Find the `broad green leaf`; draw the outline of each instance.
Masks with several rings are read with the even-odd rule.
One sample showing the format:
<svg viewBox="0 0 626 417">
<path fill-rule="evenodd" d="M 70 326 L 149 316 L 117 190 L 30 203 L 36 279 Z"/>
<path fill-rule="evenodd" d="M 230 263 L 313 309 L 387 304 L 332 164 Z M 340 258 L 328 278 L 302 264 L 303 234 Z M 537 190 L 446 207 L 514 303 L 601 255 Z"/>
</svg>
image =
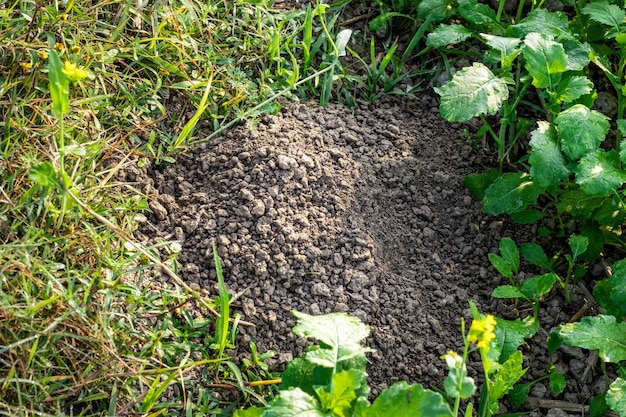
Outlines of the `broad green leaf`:
<svg viewBox="0 0 626 417">
<path fill-rule="evenodd" d="M 418 18 L 425 20 L 429 20 L 433 23 L 438 23 L 451 17 L 455 12 L 455 2 L 451 0 L 424 0 L 418 3 Z"/>
<path fill-rule="evenodd" d="M 501 239 L 499 243 L 499 247 L 501 255 L 505 261 L 511 265 L 512 269 L 516 274 L 519 269 L 520 263 L 519 253 L 516 243 L 510 238 L 506 237 Z"/>
<path fill-rule="evenodd" d="M 621 378 L 617 378 L 610 386 L 606 394 L 606 402 L 612 410 L 616 411 L 620 417 L 626 417 L 626 380 Z"/>
<path fill-rule="evenodd" d="M 401 381 L 394 384 L 389 388 L 381 393 L 371 406 L 358 410 L 354 417 L 387 417 L 391 416 L 398 417 L 453 417 L 452 411 L 441 395 L 430 390 L 424 389 L 420 384 L 408 385 L 405 381 Z"/>
<path fill-rule="evenodd" d="M 557 201 L 556 206 L 560 214 L 567 213 L 576 219 L 590 219 L 592 216 L 594 211 L 603 204 L 605 197 L 601 196 L 587 194 L 585 191 L 578 189 L 572 189 L 562 193 L 560 197 L 560 201 Z"/>
<path fill-rule="evenodd" d="M 263 413 L 263 417 L 330 417 L 321 408 L 319 403 L 316 398 L 306 393 L 298 388 L 295 388 L 281 391 L 266 407 Z"/>
<path fill-rule="evenodd" d="M 528 397 L 532 383 L 526 383 L 524 384 L 520 384 L 515 386 L 509 391 L 508 396 L 508 401 L 511 407 L 515 409 L 521 407 Z"/>
<path fill-rule="evenodd" d="M 448 25 L 446 24 L 441 24 L 432 32 L 427 36 L 426 45 L 435 48 L 445 47 L 449 45 L 461 42 L 472 36 L 472 31 L 461 25 L 455 24 Z"/>
<path fill-rule="evenodd" d="M 581 255 L 578 257 L 585 262 L 590 262 L 598 258 L 604 249 L 604 235 L 598 223 L 594 221 L 585 221 L 579 233 L 589 239 L 589 244 L 587 250 Z"/>
<path fill-rule="evenodd" d="M 509 279 L 513 279 L 513 272 L 512 265 L 501 257 L 493 253 L 488 253 L 488 257 L 491 263 L 497 271 L 505 277 Z"/>
<path fill-rule="evenodd" d="M 360 387 L 364 377 L 363 373 L 353 369 L 337 373 L 332 376 L 332 382 L 329 386 L 317 387 L 316 392 L 321 403 L 323 409 L 331 412 L 333 416 L 342 417 L 347 417 L 351 416 L 352 402 L 356 399 L 356 395 L 355 391 Z M 329 388 L 333 390 L 330 392 L 326 390 Z"/>
<path fill-rule="evenodd" d="M 382 13 L 376 17 L 369 21 L 369 27 L 370 31 L 374 32 L 384 27 L 386 23 L 390 20 L 395 17 L 402 17 L 407 16 L 401 13 L 393 12 L 385 12 L 387 13 Z"/>
<path fill-rule="evenodd" d="M 616 363 L 626 359 L 626 322 L 617 323 L 615 316 L 600 315 L 581 318 L 581 322 L 569 323 L 559 326 L 556 331 L 563 342 L 571 346 L 577 346 L 582 348 L 591 350 L 598 349 L 598 354 L 603 361 Z"/>
<path fill-rule="evenodd" d="M 552 37 L 541 33 L 531 33 L 526 36 L 522 50 L 526 62 L 525 66 L 533 80 L 532 84 L 538 88 L 546 88 L 550 90 L 555 90 L 561 78 L 561 74 L 566 70 L 567 64 L 567 56 L 562 45 L 554 41 Z"/>
<path fill-rule="evenodd" d="M 494 298 L 501 298 L 522 299 L 528 299 L 516 286 L 508 285 L 503 285 L 495 288 L 492 292 L 491 296 Z"/>
<path fill-rule="evenodd" d="M 309 361 L 304 357 L 300 357 L 293 360 L 288 363 L 285 370 L 282 375 L 282 380 L 281 389 L 294 388 L 299 388 L 311 395 L 315 394 L 314 386 L 324 386 L 330 383 L 333 371 L 331 368 L 323 367 Z"/>
<path fill-rule="evenodd" d="M 543 218 L 544 218 L 544 214 L 538 210 L 525 210 L 511 214 L 511 218 L 515 223 L 522 224 L 530 224 L 535 222 Z"/>
<path fill-rule="evenodd" d="M 594 397 L 591 401 L 589 407 L 589 417 L 603 417 L 608 410 L 608 406 L 606 402 L 605 394 L 604 393 Z"/>
<path fill-rule="evenodd" d="M 464 178 L 464 185 L 470 192 L 474 198 L 478 200 L 482 200 L 484 196 L 485 190 L 499 177 L 499 172 L 497 168 L 492 168 L 483 173 L 469 175 Z"/>
<path fill-rule="evenodd" d="M 524 294 L 527 299 L 538 299 L 549 292 L 557 281 L 557 277 L 555 273 L 551 272 L 546 274 L 535 276 L 523 282 L 521 286 L 520 291 Z"/>
<path fill-rule="evenodd" d="M 53 111 L 57 116 L 61 116 L 69 111 L 69 80 L 62 70 L 63 66 L 56 50 L 51 48 L 49 51 L 48 75 L 49 79 L 49 89 L 53 105 Z"/>
<path fill-rule="evenodd" d="M 524 210 L 529 206 L 536 203 L 538 196 L 544 192 L 544 189 L 533 182 L 528 174 L 522 173 L 506 173 L 500 177 L 486 190 L 483 200 L 484 211 L 490 214 L 496 215 L 504 213 L 510 214 Z"/>
<path fill-rule="evenodd" d="M 592 218 L 602 225 L 612 227 L 620 227 L 626 220 L 626 208 L 618 195 L 609 195 L 603 198 L 603 204 L 593 212 Z"/>
<path fill-rule="evenodd" d="M 440 110 L 443 117 L 450 121 L 465 122 L 476 116 L 486 114 L 495 114 L 502 106 L 508 97 L 508 89 L 504 80 L 495 76 L 488 67 L 481 63 L 474 63 L 473 66 L 464 68 L 455 74 L 451 81 L 439 88 L 434 89 L 441 97 Z"/>
<path fill-rule="evenodd" d="M 262 417 L 263 412 L 264 410 L 263 408 L 255 407 L 250 407 L 250 408 L 243 410 L 235 410 L 233 417 Z"/>
<path fill-rule="evenodd" d="M 549 386 L 553 393 L 557 394 L 561 394 L 564 390 L 566 386 L 566 380 L 564 375 L 558 372 L 551 372 L 549 378 Z"/>
<path fill-rule="evenodd" d="M 515 384 L 527 371 L 522 367 L 523 356 L 521 351 L 516 351 L 499 367 L 497 367 L 495 375 L 489 375 L 488 385 L 489 383 L 488 398 L 489 408 L 492 413 L 497 413 L 499 408 L 498 403 L 501 398 L 512 389 Z"/>
<path fill-rule="evenodd" d="M 609 278 L 599 281 L 594 289 L 593 294 L 600 305 L 607 310 L 607 313 L 617 317 L 621 317 L 626 316 L 626 260 L 621 260 L 612 264 L 613 275 Z"/>
<path fill-rule="evenodd" d="M 517 24 L 509 26 L 506 31 L 506 36 L 511 36 L 519 38 L 523 38 L 527 35 L 534 32 L 539 33 L 550 34 L 560 39 L 574 38 L 569 29 L 569 19 L 563 12 L 550 12 L 543 8 L 536 8 Z"/>
<path fill-rule="evenodd" d="M 583 236 L 574 234 L 569 237 L 568 243 L 572 252 L 573 258 L 575 259 L 587 250 L 589 243 L 588 237 Z"/>
<path fill-rule="evenodd" d="M 56 176 L 56 172 L 54 168 L 50 162 L 43 162 L 31 168 L 28 173 L 28 177 L 35 183 L 41 186 L 46 187 L 53 187 L 60 188 L 60 184 Z"/>
<path fill-rule="evenodd" d="M 314 316 L 299 312 L 292 311 L 299 323 L 292 329 L 295 334 L 306 338 L 315 338 L 321 342 L 322 346 L 318 349 L 307 352 L 306 358 L 312 362 L 325 367 L 335 368 L 339 362 L 347 360 L 373 350 L 361 346 L 361 341 L 369 335 L 370 329 L 357 318 L 343 313 L 336 313 Z"/>
<path fill-rule="evenodd" d="M 606 116 L 581 104 L 577 104 L 559 113 L 555 120 L 559 137 L 561 138 L 561 145 L 562 149 L 571 160 L 577 160 L 592 151 L 597 150 L 600 144 L 605 138 L 610 126 Z"/>
<path fill-rule="evenodd" d="M 466 367 L 462 357 L 455 352 L 444 354 L 445 361 L 449 369 L 448 375 L 444 381 L 444 386 L 447 396 L 454 398 L 468 398 L 472 396 L 476 389 L 473 378 L 468 377 Z"/>
<path fill-rule="evenodd" d="M 484 33 L 481 33 L 480 36 L 484 38 L 488 46 L 500 52 L 506 56 L 509 56 L 517 51 L 521 51 L 520 47 L 521 39 L 513 37 L 506 37 L 496 36 Z"/>
<path fill-rule="evenodd" d="M 525 259 L 530 263 L 550 271 L 552 271 L 553 267 L 547 256 L 542 248 L 537 244 L 533 242 L 527 242 L 522 244 L 521 244 L 520 248 L 522 256 Z"/>
<path fill-rule="evenodd" d="M 485 4 L 480 3 L 475 0 L 458 0 L 459 13 L 467 22 L 471 24 L 470 26 L 476 27 L 484 29 L 489 29 L 499 24 L 494 9 Z"/>
<path fill-rule="evenodd" d="M 511 321 L 503 319 L 498 317 L 496 327 L 494 331 L 496 335 L 496 350 L 497 355 L 496 359 L 500 363 L 507 361 L 517 350 L 519 346 L 523 345 L 525 339 L 528 339 L 535 335 L 539 327 L 538 323 L 531 315 L 522 321 L 518 319 Z"/>
<path fill-rule="evenodd" d="M 578 165 L 576 173 L 576 181 L 586 193 L 591 194 L 605 195 L 612 192 L 621 186 L 626 180 L 626 172 L 620 168 L 620 163 L 619 156 L 614 149 L 608 152 L 598 149 L 594 152 L 590 152 L 581 159 Z"/>
<path fill-rule="evenodd" d="M 561 82 L 558 85 L 555 93 L 551 95 L 551 101 L 561 104 L 562 103 L 570 103 L 576 100 L 582 96 L 591 93 L 593 90 L 593 84 L 586 76 L 573 76 L 567 78 Z"/>
<path fill-rule="evenodd" d="M 597 22 L 601 23 L 610 27 L 606 36 L 610 38 L 614 37 L 623 30 L 623 22 L 626 16 L 626 12 L 618 6 L 602 1 L 589 3 L 582 9 L 582 13 L 588 15 L 589 17 Z"/>
<path fill-rule="evenodd" d="M 591 49 L 590 45 L 586 43 L 581 43 L 576 39 L 559 39 L 564 48 L 567 56 L 568 64 L 566 70 L 569 71 L 581 71 L 585 69 L 589 63 L 591 59 L 590 57 Z"/>
<path fill-rule="evenodd" d="M 533 149 L 529 158 L 530 168 L 530 175 L 537 184 L 543 187 L 547 187 L 558 184 L 560 181 L 569 177 L 570 172 L 566 165 L 566 161 L 554 137 L 553 130 L 550 129 L 549 123 L 541 121 L 538 124 L 538 128 L 531 133 L 530 145 Z"/>
</svg>

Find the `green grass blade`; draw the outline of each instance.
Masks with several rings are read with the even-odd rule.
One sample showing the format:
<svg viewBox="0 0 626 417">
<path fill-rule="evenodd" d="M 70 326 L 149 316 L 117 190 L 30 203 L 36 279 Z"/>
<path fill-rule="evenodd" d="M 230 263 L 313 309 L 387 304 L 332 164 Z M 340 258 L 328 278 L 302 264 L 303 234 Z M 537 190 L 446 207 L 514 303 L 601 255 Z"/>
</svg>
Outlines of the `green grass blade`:
<svg viewBox="0 0 626 417">
<path fill-rule="evenodd" d="M 219 288 L 220 317 L 218 317 L 216 325 L 216 346 L 218 350 L 218 356 L 220 359 L 223 355 L 224 350 L 227 344 L 228 337 L 229 319 L 230 319 L 229 308 L 230 298 L 224 282 L 221 263 L 215 244 L 213 248 L 214 259 Z"/>
</svg>

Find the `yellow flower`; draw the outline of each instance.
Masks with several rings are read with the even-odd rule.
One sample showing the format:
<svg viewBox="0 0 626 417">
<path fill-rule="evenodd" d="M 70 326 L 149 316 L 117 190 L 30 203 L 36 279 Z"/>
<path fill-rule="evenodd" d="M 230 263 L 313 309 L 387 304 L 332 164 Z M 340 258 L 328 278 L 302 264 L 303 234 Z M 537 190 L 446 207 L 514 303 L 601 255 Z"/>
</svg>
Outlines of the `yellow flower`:
<svg viewBox="0 0 626 417">
<path fill-rule="evenodd" d="M 81 48 L 80 46 L 76 45 L 72 47 L 71 50 L 72 53 L 77 54 L 80 52 Z"/>
<path fill-rule="evenodd" d="M 483 348 L 488 346 L 491 341 L 496 338 L 494 331 L 496 323 L 495 317 L 491 315 L 487 315 L 481 319 L 474 319 L 470 327 L 468 338 L 471 343 L 476 343 L 479 348 Z"/>
<path fill-rule="evenodd" d="M 61 43 L 57 42 L 55 45 L 55 48 L 59 51 L 63 51 L 65 50 L 65 46 Z"/>
<path fill-rule="evenodd" d="M 89 74 L 87 70 L 82 67 L 77 67 L 77 65 L 72 63 L 69 61 L 65 61 L 64 67 L 62 71 L 68 78 L 72 82 L 76 82 L 88 77 Z"/>
<path fill-rule="evenodd" d="M 47 59 L 48 57 L 48 53 L 45 49 L 41 49 L 37 51 L 37 54 L 40 59 Z"/>
</svg>

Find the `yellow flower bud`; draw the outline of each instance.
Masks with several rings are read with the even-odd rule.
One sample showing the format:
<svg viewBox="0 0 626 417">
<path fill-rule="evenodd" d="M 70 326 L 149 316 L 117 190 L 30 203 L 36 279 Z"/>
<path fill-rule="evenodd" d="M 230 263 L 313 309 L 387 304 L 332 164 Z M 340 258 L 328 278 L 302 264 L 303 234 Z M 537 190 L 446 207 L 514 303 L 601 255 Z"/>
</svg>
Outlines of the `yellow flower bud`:
<svg viewBox="0 0 626 417">
<path fill-rule="evenodd" d="M 77 65 L 72 63 L 69 61 L 65 61 L 64 67 L 62 71 L 67 77 L 71 82 L 76 82 L 88 77 L 89 73 L 84 67 L 77 67 Z"/>
<path fill-rule="evenodd" d="M 491 341 L 496 337 L 494 331 L 496 324 L 496 320 L 494 316 L 490 315 L 486 315 L 483 319 L 474 319 L 470 327 L 468 338 L 471 343 L 476 343 L 479 348 L 483 348 L 488 346 Z"/>
</svg>

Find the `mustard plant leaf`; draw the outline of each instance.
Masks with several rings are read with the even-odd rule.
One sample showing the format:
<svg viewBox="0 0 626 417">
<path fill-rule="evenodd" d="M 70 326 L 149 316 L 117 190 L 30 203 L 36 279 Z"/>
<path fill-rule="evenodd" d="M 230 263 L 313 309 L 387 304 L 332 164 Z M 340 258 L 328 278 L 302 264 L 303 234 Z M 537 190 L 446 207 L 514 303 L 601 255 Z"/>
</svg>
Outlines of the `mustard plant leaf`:
<svg viewBox="0 0 626 417">
<path fill-rule="evenodd" d="M 324 386 L 330 383 L 333 371 L 331 368 L 323 367 L 309 361 L 304 357 L 298 357 L 288 363 L 285 370 L 282 375 L 282 380 L 281 389 L 295 388 L 299 388 L 311 395 L 315 393 L 314 386 Z"/>
<path fill-rule="evenodd" d="M 62 72 L 63 66 L 56 50 L 54 49 L 49 49 L 48 64 L 49 90 L 53 105 L 53 111 L 59 116 L 61 116 L 69 111 L 69 82 L 68 77 Z"/>
<path fill-rule="evenodd" d="M 586 76 L 572 76 L 560 82 L 555 92 L 552 97 L 552 101 L 559 103 L 570 103 L 576 100 L 586 94 L 590 94 L 593 90 L 593 84 Z"/>
<path fill-rule="evenodd" d="M 562 44 L 554 41 L 552 36 L 541 33 L 531 33 L 526 36 L 522 50 L 523 55 L 526 61 L 525 66 L 533 80 L 532 83 L 536 88 L 546 88 L 550 90 L 555 90 L 561 79 L 561 74 L 566 70 L 568 61 L 564 48 Z"/>
<path fill-rule="evenodd" d="M 620 161 L 617 153 L 614 149 L 608 152 L 598 149 L 589 153 L 582 158 L 579 163 L 576 172 L 576 183 L 580 185 L 582 190 L 589 194 L 605 195 L 615 190 L 623 184 L 626 180 L 626 172 L 620 168 Z"/>
<path fill-rule="evenodd" d="M 519 251 L 516 244 L 511 238 L 506 237 L 501 239 L 499 243 L 499 247 L 501 255 L 506 262 L 510 264 L 513 271 L 516 275 L 519 269 L 520 263 Z"/>
<path fill-rule="evenodd" d="M 534 183 L 529 175 L 525 173 L 506 173 L 500 177 L 486 190 L 483 200 L 484 211 L 490 214 L 496 215 L 504 213 L 510 214 L 524 210 L 529 206 L 536 203 L 538 196 L 544 192 L 544 188 Z"/>
<path fill-rule="evenodd" d="M 394 384 L 389 388 L 381 393 L 370 407 L 360 409 L 355 415 L 355 417 L 387 417 L 391 416 L 398 417 L 453 417 L 453 413 L 441 394 L 423 388 L 420 384 L 408 385 L 405 381 L 401 381 Z"/>
<path fill-rule="evenodd" d="M 566 386 L 566 381 L 565 377 L 562 373 L 556 372 L 551 372 L 549 378 L 549 386 L 553 393 L 557 394 L 561 394 L 564 390 Z"/>
<path fill-rule="evenodd" d="M 606 402 L 612 409 L 618 413 L 620 417 L 626 416 L 626 380 L 621 378 L 617 378 L 610 386 L 606 394 Z"/>
<path fill-rule="evenodd" d="M 489 29 L 499 24 L 497 19 L 495 10 L 486 4 L 482 4 L 475 0 L 459 0 L 458 3 L 459 14 L 474 27 Z"/>
<path fill-rule="evenodd" d="M 520 290 L 525 296 L 528 299 L 538 299 L 549 292 L 557 281 L 557 277 L 555 273 L 551 272 L 543 275 L 534 276 L 527 280 L 522 283 Z"/>
<path fill-rule="evenodd" d="M 441 97 L 440 110 L 443 117 L 450 121 L 465 122 L 476 116 L 484 114 L 495 114 L 507 99 L 509 94 L 507 86 L 504 80 L 495 76 L 488 67 L 481 63 L 475 63 L 470 67 L 466 67 L 456 73 L 451 81 L 439 88 L 434 89 Z"/>
<path fill-rule="evenodd" d="M 509 279 L 513 279 L 513 272 L 512 265 L 508 262 L 498 255 L 493 253 L 488 253 L 488 257 L 491 263 L 497 271 L 505 277 Z"/>
<path fill-rule="evenodd" d="M 582 13 L 587 15 L 595 21 L 610 27 L 605 36 L 612 38 L 614 37 L 623 30 L 622 25 L 626 16 L 626 12 L 618 6 L 602 1 L 590 3 L 582 8 Z"/>
<path fill-rule="evenodd" d="M 353 369 L 337 373 L 332 376 L 332 383 L 327 386 L 317 388 L 316 392 L 323 409 L 329 411 L 333 416 L 342 417 L 350 417 L 353 406 L 353 401 L 357 399 L 356 391 L 361 385 L 364 375 L 363 373 Z M 332 389 L 329 393 L 328 389 Z"/>
<path fill-rule="evenodd" d="M 519 212 L 511 214 L 511 218 L 515 223 L 522 224 L 531 224 L 541 219 L 545 216 L 541 211 L 537 210 L 524 210 Z"/>
<path fill-rule="evenodd" d="M 488 46 L 502 53 L 506 56 L 508 56 L 518 51 L 521 51 L 520 47 L 521 39 L 512 37 L 505 37 L 492 35 L 484 33 L 481 33 L 480 36 L 484 38 Z"/>
<path fill-rule="evenodd" d="M 589 243 L 589 239 L 584 236 L 572 234 L 568 241 L 569 246 L 572 251 L 572 255 L 574 259 L 575 259 L 587 250 Z"/>
<path fill-rule="evenodd" d="M 621 260 L 612 264 L 613 275 L 609 278 L 599 281 L 594 289 L 593 294 L 600 305 L 605 308 L 607 313 L 617 317 L 622 317 L 626 315 L 626 260 Z"/>
<path fill-rule="evenodd" d="M 516 382 L 527 372 L 522 366 L 523 356 L 521 351 L 517 350 L 500 366 L 494 368 L 494 372 L 490 374 L 488 383 L 490 387 L 488 391 L 488 406 L 491 412 L 495 414 L 499 408 L 498 403 L 501 398 L 512 389 Z"/>
<path fill-rule="evenodd" d="M 281 391 L 266 407 L 262 414 L 265 417 L 330 417 L 330 415 L 324 412 L 316 398 L 306 393 L 298 388 L 295 388 Z"/>
<path fill-rule="evenodd" d="M 56 175 L 56 172 L 53 166 L 50 162 L 43 162 L 30 168 L 28 173 L 28 177 L 35 183 L 43 187 L 54 187 L 61 188 L 61 187 Z"/>
<path fill-rule="evenodd" d="M 582 71 L 589 63 L 591 59 L 590 57 L 591 49 L 590 45 L 586 43 L 581 43 L 576 39 L 559 39 L 565 50 L 568 60 L 567 71 Z"/>
<path fill-rule="evenodd" d="M 429 19 L 433 23 L 438 23 L 451 17 L 455 12 L 455 8 L 456 2 L 451 0 L 422 0 L 418 6 L 418 18 L 425 20 Z"/>
<path fill-rule="evenodd" d="M 571 160 L 576 160 L 581 158 L 588 153 L 592 151 L 597 150 L 600 144 L 604 139 L 610 127 L 610 124 L 606 116 L 581 104 L 577 104 L 559 113 L 555 120 L 558 134 L 561 140 L 561 148 Z"/>
<path fill-rule="evenodd" d="M 427 36 L 426 45 L 435 48 L 445 47 L 449 45 L 461 42 L 472 36 L 472 31 L 464 26 L 456 24 L 441 24 L 432 32 Z"/>
<path fill-rule="evenodd" d="M 263 408 L 255 407 L 254 406 L 246 409 L 243 409 L 235 410 L 233 417 L 262 417 L 264 410 Z"/>
<path fill-rule="evenodd" d="M 598 354 L 603 361 L 616 363 L 626 359 L 626 322 L 617 323 L 615 316 L 603 315 L 583 317 L 580 322 L 568 323 L 560 326 L 555 330 L 562 341 L 571 346 L 577 346 L 582 348 L 591 350 L 598 349 Z"/>
<path fill-rule="evenodd" d="M 336 313 L 314 316 L 299 312 L 292 311 L 299 323 L 293 328 L 294 334 L 307 338 L 315 338 L 321 342 L 320 347 L 307 352 L 306 357 L 309 361 L 325 367 L 335 368 L 339 362 L 348 360 L 373 350 L 365 347 L 360 343 L 370 334 L 370 328 L 364 324 L 357 318 L 344 313 Z"/>
<path fill-rule="evenodd" d="M 528 298 L 522 293 L 518 287 L 510 285 L 502 285 L 495 288 L 492 292 L 491 296 L 495 298 L 501 298 L 522 299 Z"/>
<path fill-rule="evenodd" d="M 533 149 L 529 158 L 530 168 L 530 175 L 537 184 L 543 187 L 547 187 L 558 184 L 562 180 L 568 178 L 570 174 L 570 170 L 566 167 L 566 160 L 558 145 L 554 134 L 547 122 L 539 121 L 538 128 L 531 133 L 530 147 Z"/>
<path fill-rule="evenodd" d="M 523 258 L 530 263 L 541 268 L 551 271 L 553 270 L 553 266 L 541 246 L 533 242 L 526 242 L 520 245 L 521 254 Z"/>
<path fill-rule="evenodd" d="M 591 218 L 595 210 L 603 204 L 605 198 L 603 196 L 591 195 L 580 189 L 573 189 L 562 192 L 560 199 L 556 204 L 559 213 L 562 214 L 566 213 L 579 220 Z"/>
<path fill-rule="evenodd" d="M 569 29 L 569 19 L 563 12 L 550 12 L 543 8 L 538 8 L 530 13 L 517 24 L 509 26 L 504 35 L 522 38 L 533 32 L 550 34 L 560 39 L 574 38 Z"/>
<path fill-rule="evenodd" d="M 464 178 L 464 185 L 470 192 L 475 199 L 480 200 L 484 197 L 485 190 L 498 178 L 499 172 L 497 168 L 492 168 L 482 173 L 469 175 Z"/>
<path fill-rule="evenodd" d="M 472 396 L 476 389 L 473 378 L 469 377 L 468 378 L 467 369 L 462 357 L 455 352 L 444 354 L 444 358 L 449 369 L 449 373 L 444 381 L 444 386 L 447 396 L 454 398 L 468 398 Z"/>
</svg>

